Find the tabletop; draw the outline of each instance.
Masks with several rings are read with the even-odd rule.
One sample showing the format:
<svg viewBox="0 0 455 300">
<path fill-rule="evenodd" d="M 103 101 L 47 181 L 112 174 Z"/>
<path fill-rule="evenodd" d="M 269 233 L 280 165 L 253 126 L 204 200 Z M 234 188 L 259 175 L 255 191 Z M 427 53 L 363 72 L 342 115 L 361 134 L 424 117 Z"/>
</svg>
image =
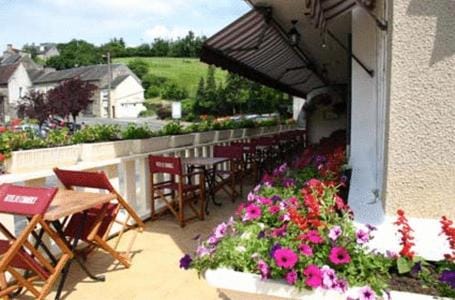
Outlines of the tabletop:
<svg viewBox="0 0 455 300">
<path fill-rule="evenodd" d="M 182 159 L 182 163 L 187 165 L 200 166 L 210 166 L 218 164 L 229 161 L 230 160 L 229 158 L 221 157 L 201 157 L 197 158 L 186 158 Z"/>
<path fill-rule="evenodd" d="M 48 221 L 55 221 L 61 218 L 72 215 L 76 213 L 80 212 L 110 201 L 116 199 L 116 195 L 111 193 L 106 194 L 87 192 L 82 192 L 70 190 L 59 190 L 50 205 L 47 211 L 44 216 L 44 219 Z"/>
</svg>

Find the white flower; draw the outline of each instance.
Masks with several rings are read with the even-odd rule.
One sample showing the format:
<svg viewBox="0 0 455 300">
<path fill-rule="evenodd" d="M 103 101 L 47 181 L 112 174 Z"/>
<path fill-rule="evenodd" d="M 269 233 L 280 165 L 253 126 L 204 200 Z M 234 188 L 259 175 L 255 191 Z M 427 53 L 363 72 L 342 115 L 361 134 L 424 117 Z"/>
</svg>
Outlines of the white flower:
<svg viewBox="0 0 455 300">
<path fill-rule="evenodd" d="M 235 250 L 238 252 L 242 253 L 246 251 L 246 248 L 245 247 L 240 245 L 240 246 L 235 247 Z"/>
</svg>

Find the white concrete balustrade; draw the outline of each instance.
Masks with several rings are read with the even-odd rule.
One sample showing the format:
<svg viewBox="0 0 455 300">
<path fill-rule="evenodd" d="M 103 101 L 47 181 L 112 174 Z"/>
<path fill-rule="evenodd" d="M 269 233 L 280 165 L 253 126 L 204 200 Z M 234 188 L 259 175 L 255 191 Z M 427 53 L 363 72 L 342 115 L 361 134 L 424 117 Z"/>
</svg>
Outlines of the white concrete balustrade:
<svg viewBox="0 0 455 300">
<path fill-rule="evenodd" d="M 88 171 L 101 170 L 105 172 L 113 185 L 131 204 L 142 218 L 146 220 L 150 215 L 151 183 L 148 162 L 148 158 L 150 154 L 185 157 L 211 157 L 214 145 L 223 145 L 232 141 L 247 140 L 255 136 L 289 130 L 290 126 L 274 127 L 265 127 L 258 130 L 239 129 L 200 133 L 169 137 L 159 137 L 148 139 L 86 144 L 72 146 L 70 154 L 59 150 L 66 147 L 20 151 L 16 152 L 28 152 L 32 154 L 28 159 L 22 158 L 21 165 L 16 167 L 24 172 L 0 175 L 0 184 L 9 183 L 30 186 L 61 186 L 52 171 L 52 167 L 59 167 L 71 170 L 81 170 Z M 0 221 L 11 229 L 21 227 L 21 219 L 6 215 L 0 215 Z M 44 163 L 39 152 L 54 153 L 54 159 Z M 65 155 L 79 155 L 77 160 L 72 157 L 65 157 Z M 81 152 L 74 151 L 76 146 L 80 146 Z M 186 146 L 171 147 L 182 143 Z M 63 164 L 58 163 L 63 160 Z"/>
</svg>

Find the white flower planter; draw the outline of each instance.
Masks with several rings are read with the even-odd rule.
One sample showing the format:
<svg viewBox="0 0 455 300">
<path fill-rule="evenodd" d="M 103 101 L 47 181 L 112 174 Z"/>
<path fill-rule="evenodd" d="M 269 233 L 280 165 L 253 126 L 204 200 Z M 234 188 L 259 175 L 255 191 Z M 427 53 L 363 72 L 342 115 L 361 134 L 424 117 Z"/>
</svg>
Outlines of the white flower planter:
<svg viewBox="0 0 455 300">
<path fill-rule="evenodd" d="M 205 144 L 214 142 L 216 133 L 215 131 L 209 131 L 205 132 L 199 132 L 194 134 L 195 137 L 194 140 L 195 145 Z"/>
<path fill-rule="evenodd" d="M 81 161 L 87 161 L 106 160 L 115 158 L 125 156 L 132 154 L 132 145 L 131 141 L 127 140 L 120 141 L 116 141 L 96 143 L 86 143 L 81 145 Z"/>
<path fill-rule="evenodd" d="M 146 139 L 141 139 L 133 140 L 131 141 L 132 149 L 133 153 L 136 154 L 148 153 L 167 149 L 169 141 L 169 136 L 161 136 L 159 137 L 154 137 Z"/>
<path fill-rule="evenodd" d="M 231 134 L 231 130 L 219 130 L 214 132 L 216 132 L 216 137 L 215 141 L 222 141 L 230 139 Z"/>
<path fill-rule="evenodd" d="M 214 270 L 207 270 L 204 275 L 205 278 L 210 285 L 220 289 L 232 290 L 239 292 L 257 294 L 265 296 L 279 297 L 283 298 L 292 299 L 317 300 L 346 300 L 347 296 L 352 295 L 356 296 L 358 288 L 351 289 L 345 294 L 341 294 L 335 291 L 329 291 L 320 289 L 314 290 L 300 290 L 279 280 L 262 280 L 259 275 L 249 273 L 239 272 L 228 269 L 221 268 Z M 418 294 L 392 291 L 390 294 L 392 300 L 426 300 L 435 299 L 436 297 Z M 436 298 L 438 299 L 445 299 L 449 300 L 448 298 Z M 386 295 L 384 299 L 389 299 Z"/>
<path fill-rule="evenodd" d="M 234 139 L 242 138 L 244 133 L 244 129 L 232 129 L 231 132 L 231 137 L 229 138 Z"/>
<path fill-rule="evenodd" d="M 18 173 L 36 171 L 49 168 L 73 165 L 77 163 L 80 157 L 81 151 L 80 145 L 74 145 L 70 146 L 58 147 L 51 148 L 35 149 L 19 151 L 13 151 L 10 158 L 5 161 L 5 171 L 8 173 Z"/>
<path fill-rule="evenodd" d="M 183 135 L 178 135 L 170 136 L 169 139 L 168 147 L 171 148 L 179 148 L 181 147 L 193 145 L 195 136 L 194 134 L 185 134 Z"/>
</svg>

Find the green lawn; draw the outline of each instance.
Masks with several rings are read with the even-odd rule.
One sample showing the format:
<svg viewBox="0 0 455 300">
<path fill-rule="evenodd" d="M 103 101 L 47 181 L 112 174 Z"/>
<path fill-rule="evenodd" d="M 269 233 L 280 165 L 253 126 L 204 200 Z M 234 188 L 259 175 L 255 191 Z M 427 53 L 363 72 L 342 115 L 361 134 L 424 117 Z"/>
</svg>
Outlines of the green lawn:
<svg viewBox="0 0 455 300">
<path fill-rule="evenodd" d="M 199 61 L 199 59 L 191 58 L 179 58 L 157 57 L 142 57 L 139 59 L 142 59 L 148 63 L 150 73 L 155 75 L 164 77 L 187 89 L 190 95 L 194 97 L 197 89 L 198 83 L 201 77 L 206 77 L 208 65 Z M 227 72 L 217 69 L 215 75 L 217 82 L 224 81 Z M 130 58 L 120 58 L 114 59 L 114 63 L 122 63 L 126 64 L 135 57 Z"/>
</svg>

